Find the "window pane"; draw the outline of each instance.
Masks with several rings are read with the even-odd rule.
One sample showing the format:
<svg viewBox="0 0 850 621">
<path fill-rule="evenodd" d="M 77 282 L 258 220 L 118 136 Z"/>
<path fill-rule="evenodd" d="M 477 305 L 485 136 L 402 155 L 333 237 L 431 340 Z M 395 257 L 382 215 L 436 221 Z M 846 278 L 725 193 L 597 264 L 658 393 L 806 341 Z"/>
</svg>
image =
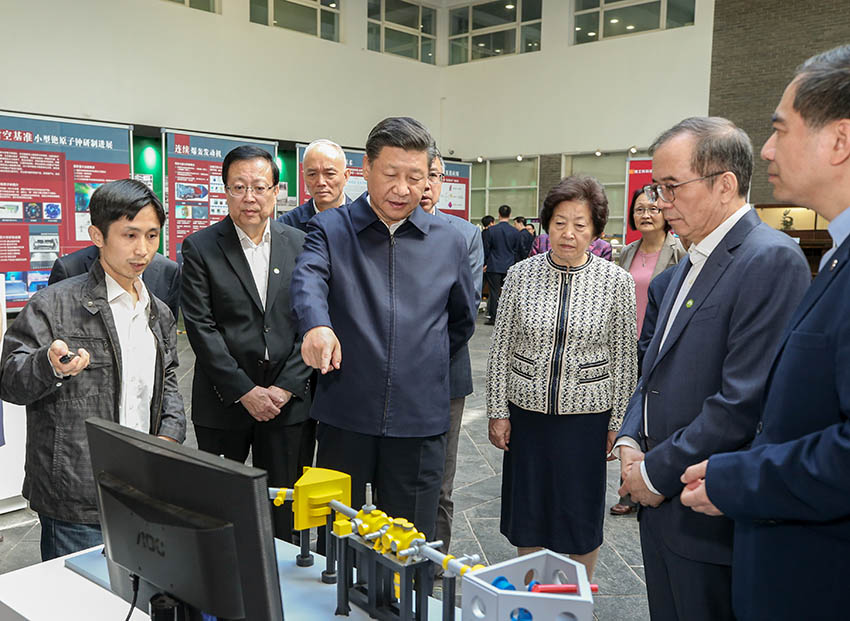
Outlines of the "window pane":
<svg viewBox="0 0 850 621">
<path fill-rule="evenodd" d="M 472 163 L 471 182 L 471 188 L 484 188 L 486 181 L 486 163 Z"/>
<path fill-rule="evenodd" d="M 259 24 L 268 25 L 268 0 L 250 0 L 250 21 Z"/>
<path fill-rule="evenodd" d="M 519 162 L 514 159 L 506 160 L 494 160 L 490 162 L 490 178 L 489 187 L 495 187 L 532 186 L 537 186 L 537 158 L 530 158 Z"/>
<path fill-rule="evenodd" d="M 693 25 L 695 20 L 695 0 L 668 0 L 667 7 L 666 28 L 672 28 L 684 26 Z"/>
<path fill-rule="evenodd" d="M 499 1 L 472 6 L 472 29 L 477 29 L 509 24 L 516 22 L 517 16 L 515 4 L 511 3 L 506 3 L 505 0 L 497 0 Z M 510 5 L 510 9 L 506 8 Z"/>
<path fill-rule="evenodd" d="M 419 24 L 419 6 L 401 0 L 385 0 L 385 20 L 400 25 L 409 27 L 418 30 Z"/>
<path fill-rule="evenodd" d="M 384 52 L 395 54 L 415 59 L 418 58 L 419 37 L 418 36 L 399 31 L 389 28 L 384 28 Z"/>
<path fill-rule="evenodd" d="M 436 10 L 428 7 L 421 7 L 422 14 L 421 21 L 421 32 L 425 34 L 436 35 Z"/>
<path fill-rule="evenodd" d="M 381 20 L 381 0 L 368 0 L 368 18 L 370 19 Z"/>
<path fill-rule="evenodd" d="M 321 0 L 321 5 L 327 7 L 335 9 L 340 9 L 341 0 Z"/>
<path fill-rule="evenodd" d="M 599 8 L 599 0 L 575 0 L 575 11 L 580 11 L 588 9 Z"/>
<path fill-rule="evenodd" d="M 421 37 L 421 52 L 420 59 L 424 62 L 430 64 L 435 64 L 435 39 L 425 37 Z"/>
<path fill-rule="evenodd" d="M 317 35 L 317 20 L 316 9 L 292 3 L 285 0 L 275 0 L 274 9 L 274 15 L 275 25 L 310 34 Z"/>
<path fill-rule="evenodd" d="M 381 50 L 381 27 L 379 23 L 367 22 L 367 46 L 369 50 L 380 52 Z"/>
<path fill-rule="evenodd" d="M 622 235 L 622 227 L 624 215 L 626 210 L 625 203 L 625 185 L 617 186 L 606 186 L 605 191 L 608 199 L 609 209 L 609 222 L 604 231 L 609 234 Z M 612 221 L 616 222 L 612 225 Z"/>
<path fill-rule="evenodd" d="M 339 14 L 331 11 L 321 10 L 321 38 L 328 40 L 335 41 L 339 40 L 338 36 L 339 28 L 338 29 Z"/>
<path fill-rule="evenodd" d="M 496 215 L 499 206 L 503 204 L 508 204 L 512 209 L 511 217 L 521 216 L 534 218 L 538 217 L 537 192 L 535 189 L 524 189 L 520 190 L 490 190 L 489 199 L 490 211 Z"/>
<path fill-rule="evenodd" d="M 523 0 L 522 7 L 522 21 L 527 21 L 541 19 L 541 10 L 542 0 Z"/>
<path fill-rule="evenodd" d="M 572 157 L 572 174 L 586 174 L 594 177 L 604 184 L 607 183 L 624 183 L 626 174 L 626 155 L 621 154 L 603 155 L 601 158 L 594 155 L 577 155 Z"/>
<path fill-rule="evenodd" d="M 575 19 L 575 43 L 578 44 L 596 41 L 599 39 L 598 32 L 599 12 L 594 12 L 589 14 L 577 15 Z"/>
<path fill-rule="evenodd" d="M 193 8 L 211 12 L 214 12 L 214 0 L 190 0 L 189 4 L 191 8 Z"/>
<path fill-rule="evenodd" d="M 521 36 L 520 53 L 539 51 L 541 47 L 540 45 L 541 33 L 541 24 L 539 23 L 530 25 L 522 26 L 521 31 Z"/>
<path fill-rule="evenodd" d="M 456 39 L 450 39 L 449 44 L 449 64 L 452 65 L 468 62 L 468 37 L 464 36 Z"/>
<path fill-rule="evenodd" d="M 472 60 L 514 53 L 516 42 L 516 29 L 512 28 L 507 30 L 472 37 Z"/>
<path fill-rule="evenodd" d="M 469 28 L 469 7 L 463 7 L 450 10 L 450 35 L 455 35 L 467 33 Z"/>
<path fill-rule="evenodd" d="M 607 37 L 644 31 L 660 28 L 660 1 L 645 4 L 604 11 L 604 36 Z"/>
<path fill-rule="evenodd" d="M 484 190 L 471 190 L 470 220 L 476 224 L 478 224 L 483 216 L 486 215 L 485 210 L 486 198 Z"/>
</svg>

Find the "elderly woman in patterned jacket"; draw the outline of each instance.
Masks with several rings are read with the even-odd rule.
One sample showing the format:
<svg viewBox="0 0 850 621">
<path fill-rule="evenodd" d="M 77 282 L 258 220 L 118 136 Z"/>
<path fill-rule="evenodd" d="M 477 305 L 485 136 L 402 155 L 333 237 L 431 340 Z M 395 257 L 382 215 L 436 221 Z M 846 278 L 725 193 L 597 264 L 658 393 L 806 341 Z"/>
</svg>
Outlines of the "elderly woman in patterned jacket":
<svg viewBox="0 0 850 621">
<path fill-rule="evenodd" d="M 586 566 L 589 578 L 593 572 L 602 540 L 607 458 L 636 382 L 636 325 L 634 280 L 623 268 L 587 252 L 592 240 L 602 234 L 608 217 L 608 200 L 600 183 L 591 177 L 577 175 L 566 178 L 548 192 L 541 213 L 541 225 L 549 234 L 551 250 L 512 266 L 506 279 L 488 361 L 487 408 L 490 441 L 504 452 L 502 488 L 501 531 L 522 555 L 544 547 L 568 555 Z"/>
</svg>

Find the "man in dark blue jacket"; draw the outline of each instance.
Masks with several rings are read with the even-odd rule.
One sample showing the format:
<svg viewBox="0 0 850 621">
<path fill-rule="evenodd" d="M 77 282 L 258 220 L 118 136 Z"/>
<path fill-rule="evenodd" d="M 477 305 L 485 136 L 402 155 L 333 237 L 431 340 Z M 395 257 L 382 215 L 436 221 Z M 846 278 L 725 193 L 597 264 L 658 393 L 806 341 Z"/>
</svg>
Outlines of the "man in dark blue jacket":
<svg viewBox="0 0 850 621">
<path fill-rule="evenodd" d="M 369 192 L 349 205 L 320 213 L 310 221 L 303 251 L 298 258 L 291 285 L 293 307 L 303 339 L 302 352 L 305 363 L 320 371 L 311 416 L 319 421 L 317 465 L 344 471 L 352 476 L 352 505 L 363 505 L 365 484 L 371 481 L 377 494 L 376 504 L 392 517 L 405 517 L 429 537 L 433 537 L 445 457 L 445 436 L 449 426 L 449 360 L 472 335 L 474 328 L 474 290 L 465 239 L 453 226 L 418 209 L 427 182 L 431 136 L 419 122 L 409 118 L 386 118 L 369 134 L 363 166 Z"/>
<path fill-rule="evenodd" d="M 512 225 L 510 219 L 511 209 L 509 205 L 500 205 L 499 210 L 499 222 L 487 229 L 487 234 L 484 238 L 485 270 L 485 276 L 489 289 L 487 325 L 494 325 L 499 301 L 503 283 L 508 270 L 515 262 L 521 251 L 521 240 L 519 231 Z"/>
<path fill-rule="evenodd" d="M 845 45 L 809 59 L 799 68 L 773 115 L 774 131 L 761 150 L 777 201 L 808 207 L 830 222 L 829 231 L 835 246 L 821 259 L 819 272 L 785 328 L 777 353 L 761 351 L 770 365 L 765 396 L 757 411 L 756 436 L 749 450 L 715 455 L 687 469 L 681 480 L 688 485 L 680 497 L 683 504 L 714 517 L 721 513 L 734 520 L 733 589 L 734 611 L 737 619 L 824 619 L 841 617 L 846 606 L 846 585 L 850 567 L 850 370 L 850 168 L 850 46 Z"/>
<path fill-rule="evenodd" d="M 344 150 L 337 144 L 327 139 L 320 139 L 312 142 L 305 149 L 302 162 L 304 181 L 311 198 L 301 205 L 279 216 L 277 221 L 307 232 L 307 223 L 314 215 L 327 209 L 335 208 L 351 202 L 343 191 L 350 175 Z"/>
</svg>

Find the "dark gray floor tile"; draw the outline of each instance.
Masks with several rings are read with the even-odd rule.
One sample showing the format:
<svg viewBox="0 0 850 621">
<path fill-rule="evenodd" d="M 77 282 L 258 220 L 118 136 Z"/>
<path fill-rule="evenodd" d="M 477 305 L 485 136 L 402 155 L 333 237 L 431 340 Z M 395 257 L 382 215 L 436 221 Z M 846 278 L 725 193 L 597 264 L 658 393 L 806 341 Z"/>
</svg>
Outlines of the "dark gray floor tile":
<svg viewBox="0 0 850 621">
<path fill-rule="evenodd" d="M 9 528 L 33 523 L 33 521 L 37 520 L 37 514 L 26 507 L 18 510 L 9 512 L 4 514 L 0 514 L 0 531 Z"/>
<path fill-rule="evenodd" d="M 501 475 L 495 475 L 463 487 L 459 488 L 456 487 L 453 493 L 453 499 L 455 507 L 455 512 L 461 512 L 500 496 L 501 488 Z"/>
<path fill-rule="evenodd" d="M 41 534 L 41 526 L 40 522 L 36 522 L 30 529 L 24 537 L 22 541 L 26 541 L 29 542 L 33 541 L 40 542 Z"/>
<path fill-rule="evenodd" d="M 624 516 L 617 516 L 605 515 L 604 538 L 607 543 L 614 547 L 629 565 L 643 565 L 639 536 L 638 524 L 635 513 Z"/>
<path fill-rule="evenodd" d="M 490 565 L 516 557 L 517 551 L 515 547 L 503 536 L 499 530 L 499 520 L 491 518 L 470 518 L 470 522 L 472 530 L 482 549 L 484 556 L 485 564 Z"/>
<path fill-rule="evenodd" d="M 477 450 L 475 446 L 466 434 L 462 432 L 459 436 L 459 442 L 457 458 L 457 466 L 454 483 L 455 488 L 460 488 L 494 475 L 494 471 L 490 466 L 486 458 Z"/>
<path fill-rule="evenodd" d="M 501 498 L 499 497 L 478 505 L 467 510 L 463 513 L 469 518 L 500 518 L 501 504 Z"/>
<path fill-rule="evenodd" d="M 607 596 L 599 594 L 594 597 L 594 614 L 599 621 L 650 621 L 646 596 Z"/>
<path fill-rule="evenodd" d="M 645 586 L 615 549 L 608 543 L 603 543 L 592 581 L 599 585 L 600 594 L 609 595 L 645 595 Z"/>
<path fill-rule="evenodd" d="M 14 547 L 20 543 L 33 528 L 33 524 L 29 523 L 11 527 L 3 530 L 3 540 L 0 544 L 0 559 L 6 556 L 12 551 Z"/>
<path fill-rule="evenodd" d="M 0 558 L 0 574 L 9 572 L 36 564 L 41 561 L 40 546 L 39 542 L 27 541 L 21 541 L 6 554 Z"/>
</svg>

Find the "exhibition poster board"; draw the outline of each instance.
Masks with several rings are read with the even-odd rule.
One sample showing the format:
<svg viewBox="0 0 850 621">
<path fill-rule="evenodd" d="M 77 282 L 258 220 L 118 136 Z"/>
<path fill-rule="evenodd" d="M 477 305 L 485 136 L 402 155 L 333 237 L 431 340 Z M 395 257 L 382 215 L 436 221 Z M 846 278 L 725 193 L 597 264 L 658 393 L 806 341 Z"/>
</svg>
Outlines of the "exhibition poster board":
<svg viewBox="0 0 850 621">
<path fill-rule="evenodd" d="M 469 206 L 471 165 L 457 162 L 444 162 L 445 176 L 440 200 L 437 206 L 438 210 L 469 220 Z M 347 165 L 350 172 L 350 176 L 343 191 L 352 202 L 367 190 L 366 181 L 363 175 L 363 159 L 366 151 L 358 150 L 344 149 Z M 303 156 L 307 145 L 297 145 L 298 179 L 298 205 L 303 204 L 311 197 L 304 181 Z"/>
<path fill-rule="evenodd" d="M 252 140 L 216 135 L 163 130 L 163 149 L 165 153 L 164 172 L 166 180 L 166 200 L 168 219 L 168 256 L 178 261 L 183 240 L 189 235 L 221 220 L 228 215 L 224 183 L 221 175 L 223 158 L 234 148 L 244 145 L 256 146 L 277 157 L 277 142 Z"/>
<path fill-rule="evenodd" d="M 0 271 L 5 273 L 7 307 L 11 310 L 20 309 L 36 291 L 46 286 L 50 271 L 56 258 L 91 245 L 88 230 L 90 223 L 89 202 L 92 192 L 103 183 L 131 176 L 131 126 L 87 122 L 0 112 Z"/>
<path fill-rule="evenodd" d="M 440 200 L 436 206 L 440 211 L 469 220 L 470 183 L 471 171 L 471 164 L 444 161 L 444 178 Z"/>
<path fill-rule="evenodd" d="M 627 162 L 626 181 L 625 204 L 625 244 L 635 241 L 641 237 L 640 233 L 631 227 L 629 216 L 629 208 L 632 196 L 635 191 L 643 187 L 652 183 L 652 160 L 648 158 L 643 158 L 639 159 L 629 159 Z"/>
<path fill-rule="evenodd" d="M 26 503 L 21 495 L 24 471 L 26 436 L 26 416 L 24 406 L 0 401 L 0 474 L 0 514 L 17 510 L 25 507 Z M 5 335 L 6 327 L 5 280 L 0 273 L 0 334 Z M 0 344 L 2 344 L 2 336 L 0 336 Z"/>
</svg>

